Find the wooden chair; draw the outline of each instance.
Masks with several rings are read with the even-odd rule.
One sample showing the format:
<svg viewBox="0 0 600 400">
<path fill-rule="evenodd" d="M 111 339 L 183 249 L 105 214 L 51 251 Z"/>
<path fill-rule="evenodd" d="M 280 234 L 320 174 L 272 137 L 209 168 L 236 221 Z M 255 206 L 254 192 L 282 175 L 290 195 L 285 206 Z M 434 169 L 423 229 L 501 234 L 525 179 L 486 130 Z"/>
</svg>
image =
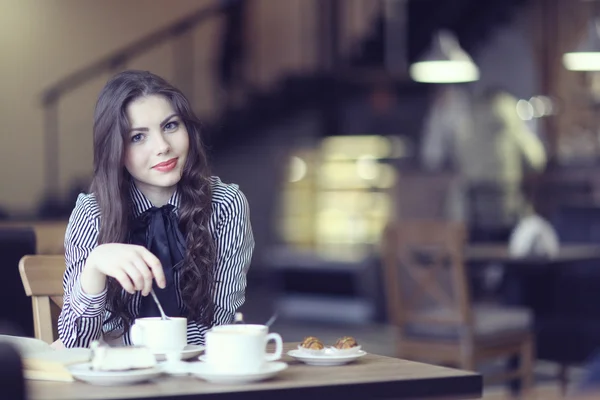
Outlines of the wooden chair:
<svg viewBox="0 0 600 400">
<path fill-rule="evenodd" d="M 65 260 L 64 256 L 52 255 L 28 255 L 21 258 L 19 265 L 19 269 L 22 281 L 26 294 L 32 298 L 35 337 L 51 344 L 58 338 L 57 327 L 58 316 L 63 304 L 63 289 L 62 282 L 65 269 Z"/>
<path fill-rule="evenodd" d="M 429 362 L 436 364 L 451 365 L 467 370 L 474 370 L 479 362 L 493 358 L 521 356 L 520 366 L 516 371 L 504 372 L 497 376 L 484 376 L 484 380 L 488 383 L 520 378 L 524 393 L 533 386 L 534 341 L 532 331 L 532 316 L 528 310 L 489 305 L 485 306 L 471 304 L 463 257 L 463 249 L 467 239 L 466 229 L 463 224 L 428 221 L 403 221 L 388 225 L 384 233 L 383 248 L 383 262 L 386 294 L 390 319 L 398 328 L 397 357 Z"/>
</svg>

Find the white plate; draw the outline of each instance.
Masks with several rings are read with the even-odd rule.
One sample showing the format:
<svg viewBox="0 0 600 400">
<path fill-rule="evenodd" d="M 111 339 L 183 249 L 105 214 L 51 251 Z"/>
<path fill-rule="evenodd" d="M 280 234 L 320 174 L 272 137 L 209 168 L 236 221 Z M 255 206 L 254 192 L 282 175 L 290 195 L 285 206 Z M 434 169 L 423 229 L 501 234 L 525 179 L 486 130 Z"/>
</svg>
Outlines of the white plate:
<svg viewBox="0 0 600 400">
<path fill-rule="evenodd" d="M 207 363 L 201 362 L 190 364 L 189 373 L 193 375 L 209 382 L 224 384 L 243 384 L 265 380 L 273 377 L 288 367 L 288 365 L 284 362 L 275 361 L 266 363 L 261 370 L 255 373 L 237 374 L 224 374 L 214 372 Z"/>
<path fill-rule="evenodd" d="M 96 371 L 91 368 L 91 363 L 82 363 L 69 366 L 68 368 L 74 378 L 91 384 L 107 386 L 118 385 L 128 385 L 143 382 L 154 379 L 161 375 L 163 372 L 161 368 L 157 366 L 157 367 L 135 370 L 121 371 Z"/>
<path fill-rule="evenodd" d="M 323 355 L 313 355 L 304 353 L 298 350 L 291 350 L 286 354 L 296 359 L 309 365 L 322 366 L 335 366 L 349 363 L 367 354 L 366 352 L 361 350 L 355 353 L 340 355 L 327 352 Z"/>
<path fill-rule="evenodd" d="M 201 345 L 187 345 L 181 353 L 181 360 L 186 360 L 194 358 L 201 354 L 205 347 Z M 157 361 L 166 361 L 166 353 L 154 353 Z"/>
</svg>

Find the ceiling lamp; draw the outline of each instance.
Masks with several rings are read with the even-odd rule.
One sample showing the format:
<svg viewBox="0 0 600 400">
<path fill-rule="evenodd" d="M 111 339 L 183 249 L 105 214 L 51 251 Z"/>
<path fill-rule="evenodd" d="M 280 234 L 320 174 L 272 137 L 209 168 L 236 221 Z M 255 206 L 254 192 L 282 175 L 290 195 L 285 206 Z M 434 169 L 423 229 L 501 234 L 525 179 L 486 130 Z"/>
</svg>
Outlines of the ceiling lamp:
<svg viewBox="0 0 600 400">
<path fill-rule="evenodd" d="M 596 20 L 593 20 L 588 23 L 587 35 L 574 52 L 568 52 L 563 55 L 563 63 L 566 68 L 573 71 L 600 71 L 600 39 L 598 27 Z"/>
<path fill-rule="evenodd" d="M 418 82 L 429 83 L 452 83 L 471 82 L 479 79 L 479 70 L 471 58 L 461 47 L 454 35 L 447 31 L 443 30 L 438 33 L 429 50 L 421 60 L 411 65 L 409 72 L 412 79 Z"/>
</svg>

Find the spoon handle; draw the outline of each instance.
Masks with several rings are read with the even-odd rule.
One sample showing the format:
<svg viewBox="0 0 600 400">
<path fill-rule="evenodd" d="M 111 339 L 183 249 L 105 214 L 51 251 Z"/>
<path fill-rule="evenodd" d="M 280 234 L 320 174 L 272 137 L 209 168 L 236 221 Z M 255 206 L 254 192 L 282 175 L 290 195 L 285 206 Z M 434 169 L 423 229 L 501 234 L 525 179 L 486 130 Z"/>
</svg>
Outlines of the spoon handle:
<svg viewBox="0 0 600 400">
<path fill-rule="evenodd" d="M 265 324 L 268 327 L 270 327 L 275 321 L 278 317 L 278 313 L 276 311 L 272 316 Z"/>
<path fill-rule="evenodd" d="M 151 294 L 155 302 L 158 307 L 161 314 L 161 319 L 165 320 L 168 319 L 168 318 L 164 312 L 164 311 L 153 289 L 151 289 Z"/>
</svg>

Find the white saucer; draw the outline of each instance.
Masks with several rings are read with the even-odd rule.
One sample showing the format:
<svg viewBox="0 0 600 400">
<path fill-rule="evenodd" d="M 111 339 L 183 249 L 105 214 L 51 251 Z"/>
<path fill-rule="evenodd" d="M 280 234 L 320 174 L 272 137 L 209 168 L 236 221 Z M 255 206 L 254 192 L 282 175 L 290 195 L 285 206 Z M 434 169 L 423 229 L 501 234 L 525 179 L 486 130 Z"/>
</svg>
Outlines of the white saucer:
<svg viewBox="0 0 600 400">
<path fill-rule="evenodd" d="M 346 364 L 352 362 L 361 357 L 367 354 L 365 351 L 360 350 L 356 353 L 339 355 L 340 354 L 329 354 L 317 355 L 307 354 L 297 350 L 291 350 L 286 354 L 296 359 L 309 365 L 322 366 L 334 366 Z"/>
<path fill-rule="evenodd" d="M 189 372 L 192 375 L 200 378 L 209 382 L 224 384 L 243 384 L 265 380 L 273 377 L 288 367 L 288 365 L 284 362 L 275 361 L 266 363 L 261 370 L 255 373 L 239 374 L 224 374 L 214 372 L 209 365 L 203 362 L 194 363 L 190 365 Z"/>
<path fill-rule="evenodd" d="M 120 385 L 128 385 L 146 381 L 156 378 L 163 373 L 162 368 L 156 367 L 136 370 L 120 371 L 96 371 L 91 368 L 91 363 L 82 363 L 69 366 L 68 369 L 74 378 L 91 384 L 107 386 Z"/>
<path fill-rule="evenodd" d="M 181 353 L 180 360 L 187 360 L 196 357 L 201 354 L 205 347 L 201 345 L 196 345 L 188 344 Z M 157 361 L 166 361 L 166 354 L 161 352 L 154 352 Z"/>
</svg>

